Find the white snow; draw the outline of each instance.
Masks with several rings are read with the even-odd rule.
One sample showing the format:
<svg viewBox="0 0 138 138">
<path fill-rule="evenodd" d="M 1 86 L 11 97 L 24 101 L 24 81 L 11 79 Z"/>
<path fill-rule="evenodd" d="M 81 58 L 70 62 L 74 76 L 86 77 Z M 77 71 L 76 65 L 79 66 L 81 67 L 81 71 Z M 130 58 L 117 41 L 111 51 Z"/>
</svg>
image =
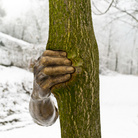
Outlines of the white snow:
<svg viewBox="0 0 138 138">
<path fill-rule="evenodd" d="M 0 138 L 12 138 L 10 137 L 18 138 L 29 138 L 31 137 L 36 138 L 40 137 L 41 138 L 60 138 L 60 129 L 59 118 L 53 126 L 48 127 L 44 127 L 34 124 L 29 114 L 28 110 L 28 106 L 30 97 L 30 93 L 32 89 L 33 74 L 25 70 L 14 67 L 6 67 L 0 66 L 0 98 L 1 96 L 0 105 Z M 101 110 L 101 120 L 102 134 L 102 138 L 138 138 L 138 98 L 138 85 L 137 87 L 138 78 L 137 76 L 123 75 L 117 74 L 111 75 L 106 76 L 100 75 L 100 88 Z"/>
<path fill-rule="evenodd" d="M 36 45 L 29 43 L 28 43 L 24 41 L 10 36 L 0 32 L 0 64 L 3 65 L 9 66 L 11 65 L 23 68 L 28 69 L 29 67 L 30 60 L 35 59 L 36 59 L 44 52 L 45 48 L 45 46 L 40 44 Z"/>
<path fill-rule="evenodd" d="M 13 129 L 16 127 L 20 127 L 25 125 L 29 123 L 29 124 L 31 123 L 28 119 L 28 102 L 30 98 L 30 93 L 32 90 L 32 86 L 33 74 L 25 70 L 17 68 L 18 67 L 6 67 L 0 66 L 0 98 L 1 96 L 0 105 L 0 131 L 9 130 L 9 129 Z"/>
<path fill-rule="evenodd" d="M 9 44 L 10 46 L 13 42 L 15 46 L 15 43 L 19 43 L 17 44 L 20 45 L 30 46 L 30 43 L 24 41 L 13 37 L 9 35 L 5 34 L 1 32 L 0 33 L 0 38 L 2 39 L 3 37 L 3 40 L 6 44 L 8 40 L 10 43 Z"/>
<path fill-rule="evenodd" d="M 138 88 L 137 81 L 138 83 L 138 78 L 137 76 L 125 75 L 118 75 L 114 76 L 100 76 L 101 84 L 101 96 L 100 94 L 101 100 L 101 115 L 102 133 L 102 138 L 138 138 Z"/>
</svg>

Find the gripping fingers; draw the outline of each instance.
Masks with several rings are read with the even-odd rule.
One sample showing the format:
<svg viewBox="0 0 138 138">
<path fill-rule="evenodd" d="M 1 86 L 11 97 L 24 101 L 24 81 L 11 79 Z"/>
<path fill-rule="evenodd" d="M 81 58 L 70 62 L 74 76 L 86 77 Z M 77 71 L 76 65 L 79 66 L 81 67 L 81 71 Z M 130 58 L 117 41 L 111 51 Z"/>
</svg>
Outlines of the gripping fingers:
<svg viewBox="0 0 138 138">
<path fill-rule="evenodd" d="M 62 66 L 60 65 L 69 66 L 71 65 L 71 61 L 69 59 L 65 58 L 61 57 L 63 58 L 58 58 L 60 57 L 56 58 L 47 56 L 46 57 L 42 57 L 40 61 L 41 66 L 42 65 L 49 66 L 55 66 L 56 65 L 57 66 L 59 65 Z"/>
<path fill-rule="evenodd" d="M 58 66 L 56 67 L 50 67 L 44 68 L 42 72 L 47 75 L 53 76 L 56 75 L 60 75 L 64 74 L 73 73 L 75 71 L 73 67 L 71 66 Z"/>
<path fill-rule="evenodd" d="M 48 85 L 47 82 L 43 83 L 43 86 L 42 86 L 44 89 L 47 88 L 47 84 L 49 87 L 50 88 L 55 85 L 61 83 L 68 81 L 71 77 L 71 75 L 70 74 L 66 74 L 64 75 L 57 76 L 55 77 L 51 77 L 49 80 Z"/>
<path fill-rule="evenodd" d="M 47 56 L 60 57 L 66 57 L 67 56 L 66 52 L 60 51 L 46 50 L 43 54 L 43 56 Z"/>
</svg>

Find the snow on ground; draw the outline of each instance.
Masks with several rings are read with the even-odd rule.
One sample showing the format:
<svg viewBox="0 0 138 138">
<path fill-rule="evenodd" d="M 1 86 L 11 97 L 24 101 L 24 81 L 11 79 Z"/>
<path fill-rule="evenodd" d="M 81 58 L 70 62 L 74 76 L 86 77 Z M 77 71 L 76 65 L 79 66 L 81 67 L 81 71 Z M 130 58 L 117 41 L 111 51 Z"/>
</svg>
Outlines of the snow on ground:
<svg viewBox="0 0 138 138">
<path fill-rule="evenodd" d="M 1 96 L 0 103 L 0 131 L 12 129 L 16 127 L 21 127 L 27 124 L 33 123 L 28 120 L 28 102 L 30 98 L 30 93 L 32 90 L 32 86 L 33 74 L 29 72 L 22 69 L 20 69 L 16 67 L 6 67 L 0 66 L 0 98 Z"/>
<path fill-rule="evenodd" d="M 10 66 L 12 65 L 18 67 L 22 68 L 29 69 L 29 66 L 30 60 L 35 59 L 36 59 L 44 52 L 45 48 L 45 46 L 40 44 L 37 45 L 25 42 L 25 41 L 18 39 L 6 34 L 0 32 L 0 63 L 1 65 Z"/>
<path fill-rule="evenodd" d="M 40 137 L 41 138 L 60 138 L 60 129 L 59 120 L 52 126 L 48 127 L 44 127 L 34 124 L 28 112 L 28 106 L 30 95 L 31 90 L 32 92 L 32 84 L 33 76 L 30 72 L 14 67 L 4 67 L 0 66 L 0 98 L 1 96 L 0 104 L 0 138 L 12 138 L 10 137 L 18 138 L 25 138 L 23 137 L 29 138 L 31 137 L 36 138 Z M 102 134 L 102 138 L 138 138 L 138 98 L 138 85 L 137 87 L 138 77 L 135 76 L 115 74 L 113 75 L 103 76 L 102 74 L 100 77 L 100 88 L 101 110 L 101 118 Z"/>
<path fill-rule="evenodd" d="M 101 100 L 101 115 L 102 133 L 103 138 L 138 138 L 138 86 L 137 84 L 138 80 L 138 76 L 122 75 L 116 75 L 114 76 L 100 76 L 101 84 L 100 89 L 101 87 L 101 96 L 100 94 Z"/>
</svg>

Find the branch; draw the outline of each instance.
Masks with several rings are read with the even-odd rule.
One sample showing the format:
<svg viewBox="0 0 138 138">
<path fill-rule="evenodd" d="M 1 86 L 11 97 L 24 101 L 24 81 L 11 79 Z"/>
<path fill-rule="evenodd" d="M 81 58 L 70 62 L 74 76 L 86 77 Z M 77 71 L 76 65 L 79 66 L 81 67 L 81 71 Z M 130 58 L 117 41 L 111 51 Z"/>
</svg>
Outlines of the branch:
<svg viewBox="0 0 138 138">
<path fill-rule="evenodd" d="M 137 22 L 138 22 L 138 19 L 130 13 L 128 11 L 120 9 L 120 8 L 116 6 L 118 5 L 113 5 L 113 3 L 111 6 L 124 13 L 125 13 L 132 18 Z M 136 12 L 136 14 L 138 10 L 136 10 L 132 13 Z M 106 0 L 104 0 L 108 3 L 110 3 Z"/>
<path fill-rule="evenodd" d="M 108 12 L 111 7 L 113 4 L 114 0 L 112 0 L 112 1 L 108 7 L 106 11 L 102 12 L 99 10 L 93 1 L 92 2 L 93 5 L 99 13 L 99 14 L 94 12 L 94 11 L 92 12 L 96 15 L 102 15 Z"/>
<path fill-rule="evenodd" d="M 137 22 L 138 22 L 138 19 L 130 13 L 125 10 L 123 10 L 119 8 L 116 6 L 115 8 L 122 12 L 126 13 L 128 15 L 132 18 Z M 114 7 L 114 6 L 113 5 L 113 7 Z"/>
<path fill-rule="evenodd" d="M 134 28 L 138 29 L 138 25 L 136 26 L 137 25 L 133 25 L 130 23 L 119 18 L 122 18 L 124 16 L 118 16 L 120 17 L 113 18 L 109 23 L 108 21 L 108 25 L 117 20 L 120 19 L 119 21 L 123 22 L 133 27 Z M 106 24 L 104 27 L 104 30 L 107 26 Z"/>
</svg>

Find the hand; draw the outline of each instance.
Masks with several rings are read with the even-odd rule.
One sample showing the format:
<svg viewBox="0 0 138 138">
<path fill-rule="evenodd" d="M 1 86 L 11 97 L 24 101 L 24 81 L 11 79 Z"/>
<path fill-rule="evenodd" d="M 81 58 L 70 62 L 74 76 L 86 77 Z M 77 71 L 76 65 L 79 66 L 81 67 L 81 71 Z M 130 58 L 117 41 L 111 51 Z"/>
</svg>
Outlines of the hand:
<svg viewBox="0 0 138 138">
<path fill-rule="evenodd" d="M 75 70 L 74 67 L 71 66 L 72 64 L 70 60 L 66 58 L 68 57 L 67 56 L 66 52 L 60 51 L 58 51 L 46 50 L 43 54 L 36 62 L 34 66 L 34 90 L 32 94 L 32 98 L 35 99 L 39 99 L 37 100 L 43 99 L 49 96 L 50 94 L 50 89 L 57 84 L 62 83 L 67 81 L 71 78 L 71 74 L 74 73 Z"/>
</svg>

